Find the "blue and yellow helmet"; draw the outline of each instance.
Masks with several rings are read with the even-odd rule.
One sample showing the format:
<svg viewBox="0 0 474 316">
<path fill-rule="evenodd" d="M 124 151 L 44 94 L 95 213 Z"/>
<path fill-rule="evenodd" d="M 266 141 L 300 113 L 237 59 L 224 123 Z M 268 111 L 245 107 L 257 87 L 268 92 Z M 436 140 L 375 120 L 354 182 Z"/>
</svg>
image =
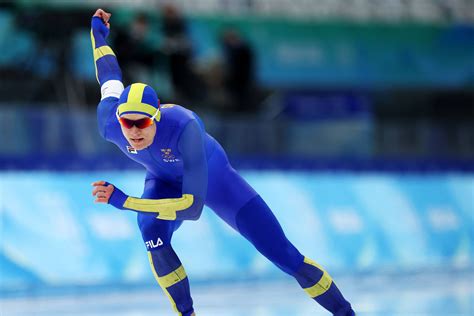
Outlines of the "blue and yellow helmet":
<svg viewBox="0 0 474 316">
<path fill-rule="evenodd" d="M 158 98 L 156 93 L 153 88 L 145 84 L 141 83 L 134 83 L 125 88 L 120 96 L 118 104 L 117 113 L 119 117 L 124 114 L 142 114 L 146 115 L 150 117 L 155 117 L 155 121 L 159 121 L 161 116 L 160 109 L 160 102 Z"/>
</svg>

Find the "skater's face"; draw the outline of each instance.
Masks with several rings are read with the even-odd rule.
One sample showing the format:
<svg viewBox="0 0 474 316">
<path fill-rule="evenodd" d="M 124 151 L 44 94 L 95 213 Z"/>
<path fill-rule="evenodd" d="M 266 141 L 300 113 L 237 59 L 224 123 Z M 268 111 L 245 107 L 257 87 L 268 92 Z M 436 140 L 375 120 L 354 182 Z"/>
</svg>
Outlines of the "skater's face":
<svg viewBox="0 0 474 316">
<path fill-rule="evenodd" d="M 154 138 L 156 134 L 156 121 L 148 116 L 141 114 L 125 114 L 121 116 L 119 120 L 122 132 L 124 136 L 132 147 L 137 150 L 141 150 L 146 148 L 150 146 L 153 142 Z"/>
</svg>

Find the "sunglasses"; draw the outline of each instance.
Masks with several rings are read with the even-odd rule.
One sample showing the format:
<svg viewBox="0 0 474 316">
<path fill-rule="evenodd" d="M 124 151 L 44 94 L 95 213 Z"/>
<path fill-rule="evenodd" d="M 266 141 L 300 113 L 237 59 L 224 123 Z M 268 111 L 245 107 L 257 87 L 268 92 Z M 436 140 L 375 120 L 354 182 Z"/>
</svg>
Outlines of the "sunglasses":
<svg viewBox="0 0 474 316">
<path fill-rule="evenodd" d="M 150 118 L 151 117 L 146 117 L 141 119 L 135 120 L 133 120 L 121 117 L 118 115 L 118 111 L 117 109 L 116 115 L 119 122 L 122 126 L 128 129 L 130 129 L 134 126 L 135 126 L 140 129 L 143 129 L 153 125 L 154 120 L 157 115 L 158 115 L 159 111 L 159 109 L 157 109 L 156 113 Z"/>
</svg>

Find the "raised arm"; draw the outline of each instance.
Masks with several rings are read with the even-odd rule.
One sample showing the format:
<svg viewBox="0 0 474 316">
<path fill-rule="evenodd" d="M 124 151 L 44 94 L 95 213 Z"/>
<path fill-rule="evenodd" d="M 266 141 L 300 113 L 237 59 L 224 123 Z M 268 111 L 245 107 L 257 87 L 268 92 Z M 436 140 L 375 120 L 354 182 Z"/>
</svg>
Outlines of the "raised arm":
<svg viewBox="0 0 474 316">
<path fill-rule="evenodd" d="M 105 131 L 107 122 L 112 117 L 118 99 L 124 89 L 122 82 L 122 74 L 116 57 L 113 51 L 106 41 L 110 30 L 110 21 L 111 14 L 99 8 L 92 17 L 91 26 L 91 38 L 94 62 L 96 73 L 96 78 L 101 87 L 101 101 L 98 107 L 98 122 L 100 134 L 106 139 Z"/>
<path fill-rule="evenodd" d="M 204 139 L 203 134 L 197 122 L 193 120 L 188 123 L 181 134 L 178 144 L 179 150 L 182 154 L 184 169 L 183 173 L 182 198 L 156 199 L 144 199 L 128 196 L 117 188 L 103 181 L 93 182 L 94 188 L 93 195 L 97 197 L 96 202 L 103 203 L 108 203 L 120 209 L 130 210 L 149 213 L 157 213 L 157 218 L 165 220 L 197 220 L 201 215 L 207 193 L 208 175 L 208 169 L 204 145 Z"/>
<path fill-rule="evenodd" d="M 95 68 L 96 72 L 96 77 L 102 89 L 102 100 L 104 97 L 103 85 L 109 81 L 119 81 L 114 84 L 122 85 L 122 89 L 123 91 L 122 74 L 117 59 L 111 47 L 107 44 L 106 39 L 109 36 L 110 26 L 109 20 L 112 14 L 106 12 L 101 9 L 98 9 L 93 16 L 91 23 L 91 38 Z M 111 96 L 119 97 L 116 94 Z"/>
</svg>

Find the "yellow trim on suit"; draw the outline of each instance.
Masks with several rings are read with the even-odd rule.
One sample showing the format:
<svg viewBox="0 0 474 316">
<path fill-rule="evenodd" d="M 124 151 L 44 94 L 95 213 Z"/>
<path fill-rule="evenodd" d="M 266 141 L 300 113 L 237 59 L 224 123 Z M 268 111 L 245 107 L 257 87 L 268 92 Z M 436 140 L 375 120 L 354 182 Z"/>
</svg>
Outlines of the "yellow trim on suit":
<svg viewBox="0 0 474 316">
<path fill-rule="evenodd" d="M 156 213 L 160 213 L 157 217 L 158 219 L 169 220 L 176 220 L 176 212 L 189 208 L 193 203 L 194 199 L 193 195 L 189 194 L 183 194 L 181 198 L 155 199 L 143 199 L 132 197 L 128 197 L 123 206 L 126 208 L 137 211 Z"/>
<path fill-rule="evenodd" d="M 316 267 L 320 270 L 323 271 L 323 275 L 319 281 L 311 287 L 307 288 L 303 289 L 308 293 L 310 297 L 314 298 L 323 294 L 329 289 L 332 283 L 332 279 L 330 275 L 319 265 L 317 263 L 306 257 L 304 259 L 305 264 L 306 263 L 312 265 Z"/>
</svg>

